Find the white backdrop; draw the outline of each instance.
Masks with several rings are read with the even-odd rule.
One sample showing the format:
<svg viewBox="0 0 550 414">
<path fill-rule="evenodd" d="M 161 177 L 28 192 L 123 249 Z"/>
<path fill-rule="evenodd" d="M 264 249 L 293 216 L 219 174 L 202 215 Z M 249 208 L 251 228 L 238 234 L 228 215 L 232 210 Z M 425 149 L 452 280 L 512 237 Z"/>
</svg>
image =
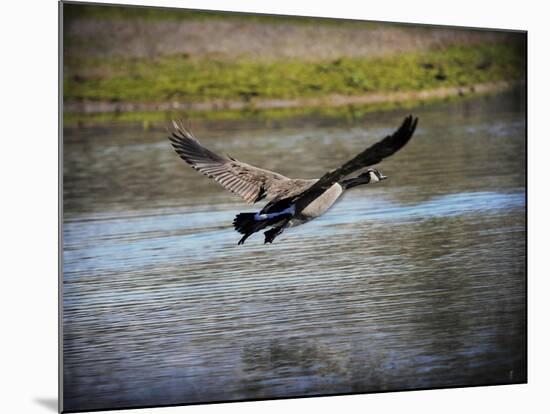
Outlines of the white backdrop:
<svg viewBox="0 0 550 414">
<path fill-rule="evenodd" d="M 0 175 L 2 193 L 0 234 L 2 239 L 1 271 L 2 283 L 2 397 L 1 412 L 50 413 L 55 411 L 57 392 L 57 2 L 53 0 L 4 2 L 0 19 L 2 88 L 0 100 L 2 119 Z M 243 403 L 224 404 L 125 411 L 129 413 L 215 413 L 343 412 L 373 412 L 442 413 L 485 412 L 516 413 L 520 411 L 541 412 L 548 408 L 549 334 L 547 316 L 550 272 L 545 261 L 549 185 L 547 169 L 550 137 L 547 126 L 549 60 L 548 55 L 548 14 L 542 3 L 462 0 L 458 2 L 393 0 L 370 2 L 347 0 L 332 2 L 278 0 L 274 1 L 232 0 L 131 1 L 136 4 L 317 16 L 529 30 L 529 151 L 529 239 L 529 385 L 487 387 Z"/>
</svg>

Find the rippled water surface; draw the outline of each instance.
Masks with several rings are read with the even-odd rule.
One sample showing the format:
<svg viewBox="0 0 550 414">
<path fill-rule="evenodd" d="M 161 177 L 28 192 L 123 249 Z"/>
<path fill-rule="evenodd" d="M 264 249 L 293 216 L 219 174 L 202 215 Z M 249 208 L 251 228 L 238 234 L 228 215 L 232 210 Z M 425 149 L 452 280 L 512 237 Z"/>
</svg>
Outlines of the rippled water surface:
<svg viewBox="0 0 550 414">
<path fill-rule="evenodd" d="M 230 228 L 235 213 L 255 210 L 179 161 L 167 141 L 165 129 L 144 130 L 136 125 L 64 129 L 64 261 L 63 286 L 64 406 L 67 410 L 408 389 L 432 387 L 523 382 L 526 378 L 525 307 L 525 123 L 521 96 L 510 94 L 423 108 L 414 112 L 420 117 L 419 128 L 407 148 L 378 166 L 391 179 L 350 191 L 324 216 L 303 226 L 288 230 L 271 245 L 263 246 L 263 234 L 252 236 L 244 246 L 236 246 L 240 236 Z M 206 147 L 293 177 L 314 178 L 337 166 L 397 127 L 406 113 L 401 111 L 370 115 L 355 121 L 314 118 L 289 121 L 197 123 L 192 129 Z"/>
</svg>

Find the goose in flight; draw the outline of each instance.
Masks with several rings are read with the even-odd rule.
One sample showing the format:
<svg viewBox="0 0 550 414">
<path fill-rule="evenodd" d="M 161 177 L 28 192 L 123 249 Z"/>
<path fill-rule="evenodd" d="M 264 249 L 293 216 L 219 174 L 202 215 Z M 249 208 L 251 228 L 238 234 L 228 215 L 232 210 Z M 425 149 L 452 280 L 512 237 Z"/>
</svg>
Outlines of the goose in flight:
<svg viewBox="0 0 550 414">
<path fill-rule="evenodd" d="M 359 185 L 382 181 L 386 178 L 381 172 L 371 167 L 398 151 L 410 140 L 417 126 L 418 119 L 408 115 L 397 130 L 363 151 L 340 167 L 325 174 L 320 179 L 292 179 L 277 173 L 256 167 L 229 157 L 222 157 L 202 146 L 192 134 L 180 123 L 173 122 L 174 128 L 169 138 L 176 153 L 194 169 L 213 179 L 226 189 L 241 197 L 248 203 L 255 203 L 266 198 L 269 202 L 258 212 L 247 212 L 238 214 L 233 221 L 234 229 L 243 235 L 238 244 L 243 244 L 250 235 L 266 228 L 271 228 L 264 232 L 265 238 L 264 243 L 270 243 L 287 228 L 299 225 L 318 217 L 326 212 L 341 196 L 343 192 Z M 363 169 L 367 169 L 353 178 L 348 176 Z"/>
</svg>

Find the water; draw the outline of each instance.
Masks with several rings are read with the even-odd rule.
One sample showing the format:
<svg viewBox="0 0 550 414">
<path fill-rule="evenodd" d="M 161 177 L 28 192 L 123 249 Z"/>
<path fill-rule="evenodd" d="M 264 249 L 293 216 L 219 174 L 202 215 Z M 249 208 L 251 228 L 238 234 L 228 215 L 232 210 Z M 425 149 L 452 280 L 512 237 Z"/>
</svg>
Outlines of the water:
<svg viewBox="0 0 550 414">
<path fill-rule="evenodd" d="M 413 112 L 421 118 L 417 132 L 406 149 L 378 166 L 389 180 L 350 191 L 331 211 L 313 222 L 284 232 L 272 245 L 263 246 L 263 234 L 252 236 L 243 247 L 236 244 L 240 237 L 230 226 L 235 213 L 255 210 L 181 162 L 170 148 L 163 129 L 145 131 L 134 125 L 65 130 L 64 187 L 64 397 L 66 410 L 182 403 L 521 382 L 526 381 L 525 271 L 525 122 L 522 96 L 509 94 L 422 108 Z M 293 177 L 313 178 L 335 167 L 398 126 L 405 114 L 400 111 L 370 115 L 358 121 L 311 118 L 277 122 L 220 122 L 195 125 L 194 132 L 211 149 Z"/>
</svg>

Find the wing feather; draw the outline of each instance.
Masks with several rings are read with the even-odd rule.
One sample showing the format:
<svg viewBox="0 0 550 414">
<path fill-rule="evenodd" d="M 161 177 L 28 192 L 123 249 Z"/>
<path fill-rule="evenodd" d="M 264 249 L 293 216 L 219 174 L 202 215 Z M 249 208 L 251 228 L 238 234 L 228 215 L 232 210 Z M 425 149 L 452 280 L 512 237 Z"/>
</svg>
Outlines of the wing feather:
<svg viewBox="0 0 550 414">
<path fill-rule="evenodd" d="M 169 138 L 176 153 L 193 168 L 222 185 L 226 189 L 239 196 L 249 203 L 255 202 L 265 197 L 272 198 L 276 195 L 277 184 L 290 178 L 277 173 L 250 165 L 231 158 L 223 157 L 203 147 L 189 131 L 184 128 L 182 124 L 173 122 L 174 128 Z"/>
<path fill-rule="evenodd" d="M 300 212 L 315 199 L 334 184 L 340 181 L 345 177 L 360 169 L 374 165 L 397 152 L 408 142 L 414 133 L 417 125 L 418 119 L 409 115 L 392 135 L 387 136 L 378 142 L 363 151 L 340 167 L 323 175 L 322 177 L 305 191 L 297 195 L 277 200 L 265 206 L 261 213 L 273 211 L 279 211 L 287 207 L 292 204 L 295 204 L 296 212 Z"/>
</svg>

